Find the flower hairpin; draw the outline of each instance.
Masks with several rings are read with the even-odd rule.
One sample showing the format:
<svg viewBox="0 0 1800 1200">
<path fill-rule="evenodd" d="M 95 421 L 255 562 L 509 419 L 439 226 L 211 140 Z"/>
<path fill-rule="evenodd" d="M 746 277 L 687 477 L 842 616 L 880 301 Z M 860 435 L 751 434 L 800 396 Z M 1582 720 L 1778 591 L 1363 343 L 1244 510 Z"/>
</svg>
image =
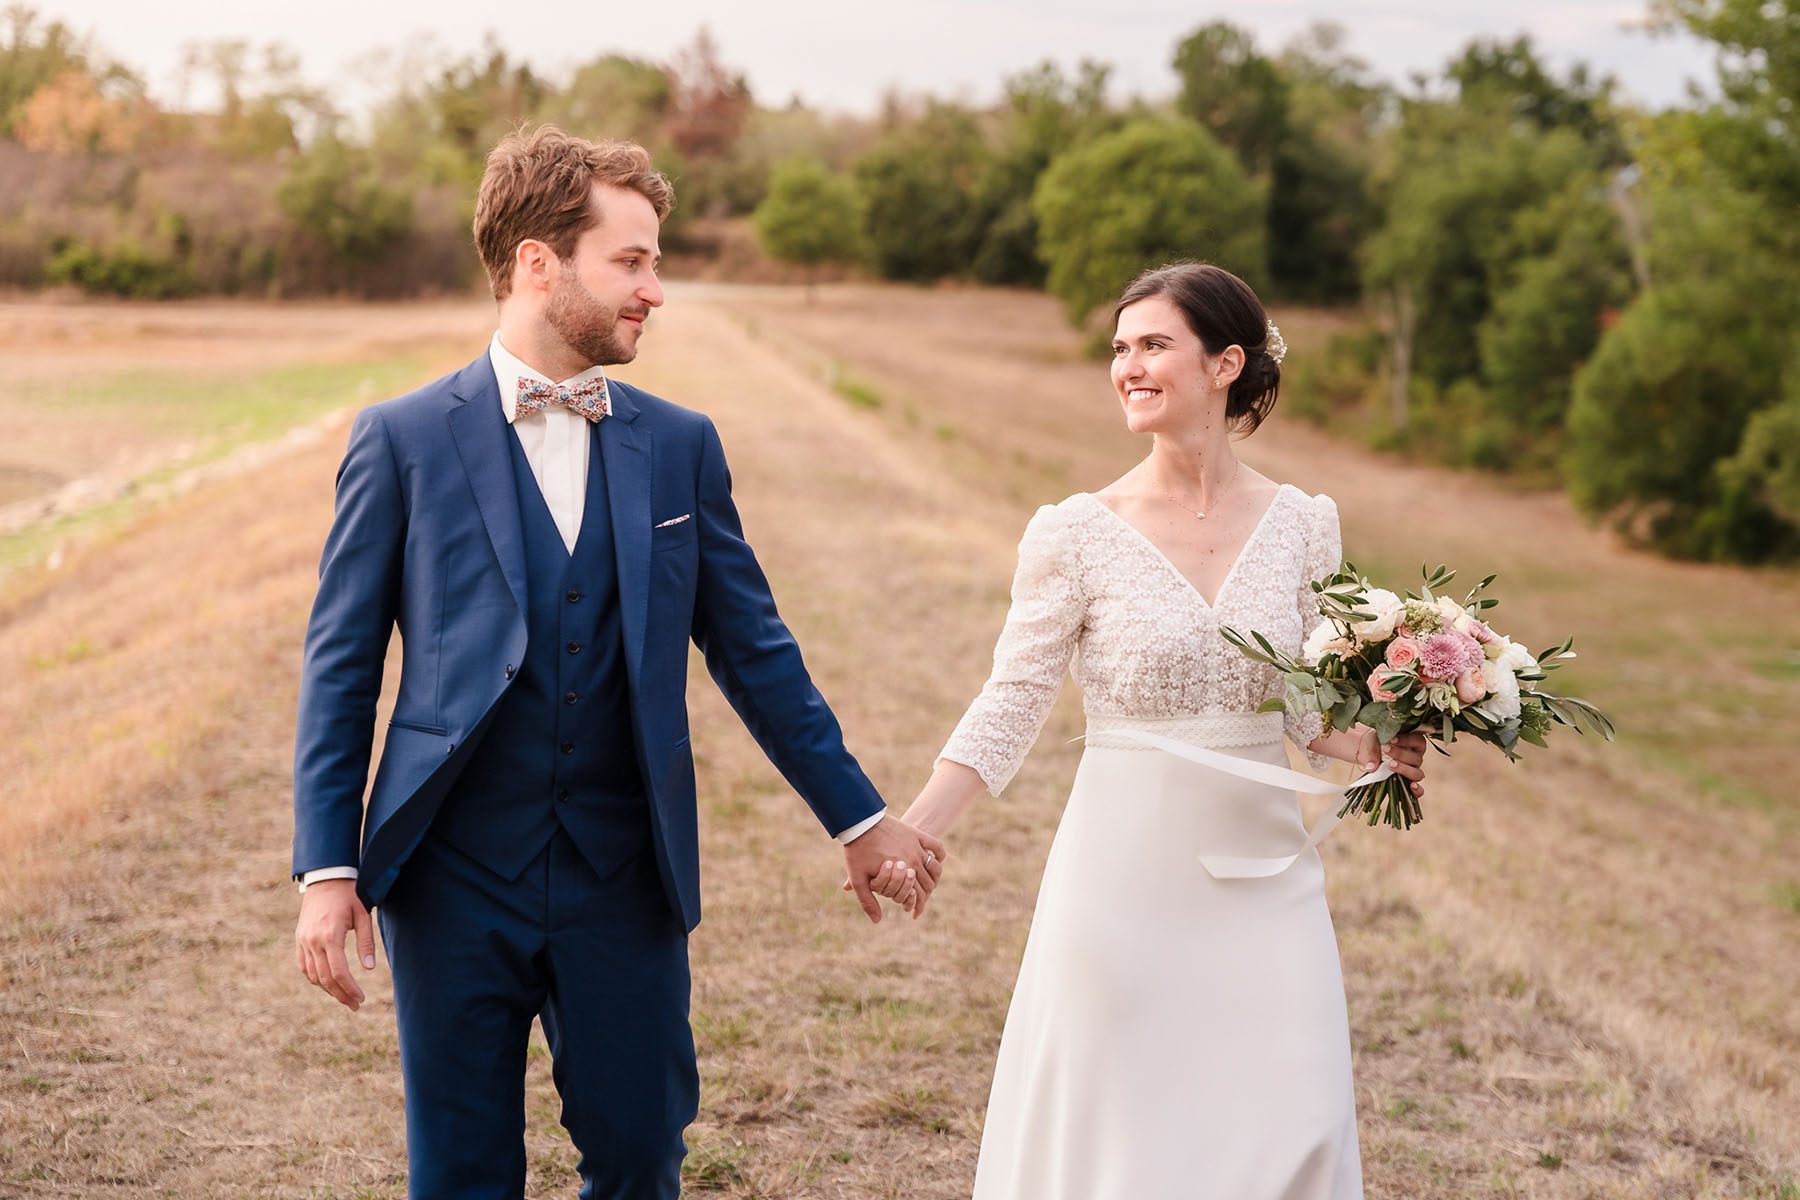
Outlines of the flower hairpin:
<svg viewBox="0 0 1800 1200">
<path fill-rule="evenodd" d="M 1278 365 L 1283 361 L 1287 352 L 1287 346 L 1278 328 L 1272 320 L 1266 322 L 1267 334 L 1264 351 L 1271 360 Z"/>
</svg>

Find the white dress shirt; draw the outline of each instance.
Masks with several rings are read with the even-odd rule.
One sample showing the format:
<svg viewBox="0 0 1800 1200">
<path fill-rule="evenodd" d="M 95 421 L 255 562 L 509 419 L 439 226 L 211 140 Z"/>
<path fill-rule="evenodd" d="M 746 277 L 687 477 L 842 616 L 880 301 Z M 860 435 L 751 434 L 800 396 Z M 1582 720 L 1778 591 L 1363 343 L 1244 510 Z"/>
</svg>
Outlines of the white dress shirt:
<svg viewBox="0 0 1800 1200">
<path fill-rule="evenodd" d="M 557 384 L 506 351 L 497 332 L 490 345 L 489 355 L 496 374 L 503 414 L 515 433 L 567 549 L 573 553 L 584 515 L 590 440 L 587 418 L 558 403 L 522 416 L 515 410 L 521 380 Z M 559 383 L 572 387 L 604 378 L 604 368 L 597 365 Z"/>
<path fill-rule="evenodd" d="M 523 363 L 503 346 L 497 331 L 489 346 L 489 358 L 495 372 L 503 415 L 517 436 L 526 459 L 567 549 L 572 553 L 578 538 L 585 507 L 590 439 L 587 419 L 560 404 L 520 416 L 517 412 L 517 396 L 521 379 L 559 384 Z M 321 880 L 359 877 L 357 868 L 348 865 L 315 869 L 301 875 L 300 890 Z M 834 840 L 845 845 L 878 823 L 886 814 L 884 810 L 842 831 Z M 559 383 L 571 387 L 604 377 L 604 367 L 596 365 Z"/>
</svg>

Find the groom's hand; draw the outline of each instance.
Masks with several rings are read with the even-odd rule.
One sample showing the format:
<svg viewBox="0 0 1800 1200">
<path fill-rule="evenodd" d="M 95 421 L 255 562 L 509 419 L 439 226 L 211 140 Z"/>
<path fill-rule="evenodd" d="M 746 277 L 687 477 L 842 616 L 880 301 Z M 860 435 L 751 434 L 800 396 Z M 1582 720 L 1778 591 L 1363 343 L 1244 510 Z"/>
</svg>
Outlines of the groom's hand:
<svg viewBox="0 0 1800 1200">
<path fill-rule="evenodd" d="M 375 967 L 373 927 L 369 912 L 356 895 L 354 880 L 338 879 L 310 883 L 303 892 L 296 934 L 297 963 L 307 979 L 355 1012 L 366 997 L 351 975 L 345 952 L 345 938 L 354 930 L 358 954 L 365 971 Z"/>
<path fill-rule="evenodd" d="M 914 872 L 913 903 L 908 905 L 915 919 L 920 915 L 948 856 L 947 849 L 941 841 L 889 815 L 844 848 L 848 877 L 845 887 L 855 892 L 860 904 L 872 923 L 881 923 L 881 907 L 870 882 L 880 876 L 891 878 L 895 870 L 888 864 L 898 864 L 902 876 L 910 866 Z"/>
</svg>

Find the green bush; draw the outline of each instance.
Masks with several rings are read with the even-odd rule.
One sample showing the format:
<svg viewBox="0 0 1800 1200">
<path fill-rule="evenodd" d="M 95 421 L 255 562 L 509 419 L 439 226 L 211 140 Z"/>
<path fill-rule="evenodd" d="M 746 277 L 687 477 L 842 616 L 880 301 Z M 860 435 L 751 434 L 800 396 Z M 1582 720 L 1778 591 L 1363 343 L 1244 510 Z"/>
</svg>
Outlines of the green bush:
<svg viewBox="0 0 1800 1200">
<path fill-rule="evenodd" d="M 378 261 L 412 230 L 413 206 L 408 194 L 383 184 L 371 153 L 332 136 L 321 138 L 294 159 L 276 194 L 281 208 L 297 226 L 320 240 L 342 267 L 362 267 Z"/>
<path fill-rule="evenodd" d="M 1600 341 L 1603 315 L 1627 303 L 1632 292 L 1627 259 L 1616 214 L 1598 197 L 1597 178 L 1581 175 L 1562 193 L 1516 217 L 1508 241 L 1518 248 L 1518 256 L 1494 271 L 1493 305 L 1477 330 L 1483 384 L 1491 399 L 1492 415 L 1504 419 L 1545 449 L 1538 462 L 1553 462 L 1567 412 L 1574 374 Z"/>
<path fill-rule="evenodd" d="M 1737 454 L 1722 467 L 1723 483 L 1746 494 L 1778 514 L 1788 525 L 1800 528 L 1800 362 L 1789 368 L 1784 398 L 1778 403 L 1759 411 L 1750 418 Z"/>
<path fill-rule="evenodd" d="M 1188 120 L 1143 119 L 1060 154 L 1039 181 L 1032 203 L 1039 225 L 1039 253 L 1048 266 L 1048 289 L 1063 301 L 1072 322 L 1079 324 L 1110 299 L 1139 271 L 1175 259 L 1203 259 L 1232 270 L 1257 287 L 1264 281 L 1266 258 L 1263 194 L 1232 154 L 1202 127 Z"/>
<path fill-rule="evenodd" d="M 846 179 L 829 171 L 821 162 L 805 155 L 784 160 L 773 169 L 767 196 L 755 210 L 753 222 L 763 250 L 777 260 L 810 268 L 826 263 L 855 261 L 859 252 L 857 198 L 854 186 Z"/>
<path fill-rule="evenodd" d="M 964 273 L 970 265 L 977 230 L 972 227 L 968 194 L 991 157 L 969 112 L 940 105 L 919 121 L 893 134 L 856 160 L 851 169 L 863 204 L 863 230 L 875 269 L 886 279 L 923 282 Z"/>
<path fill-rule="evenodd" d="M 1583 509 L 1611 516 L 1664 551 L 1684 557 L 1751 561 L 1787 557 L 1800 550 L 1800 532 L 1766 504 L 1745 474 L 1721 466 L 1737 454 L 1755 415 L 1776 403 L 1787 332 L 1768 321 L 1760 298 L 1720 280 L 1694 280 L 1659 286 L 1639 298 L 1610 331 L 1576 378 L 1569 422 L 1571 444 L 1564 469 L 1572 496 Z"/>
<path fill-rule="evenodd" d="M 48 283 L 74 285 L 89 293 L 152 300 L 170 299 L 192 293 L 194 282 L 184 266 L 173 259 L 150 253 L 132 240 L 123 239 L 101 250 L 81 241 L 70 241 L 56 249 L 44 270 Z"/>
<path fill-rule="evenodd" d="M 1300 356 L 1284 364 L 1281 399 L 1290 414 L 1316 424 L 1324 424 L 1335 414 L 1359 409 L 1375 397 L 1379 384 L 1378 371 L 1385 352 L 1385 337 L 1379 329 L 1369 328 L 1333 334 L 1321 354 Z"/>
</svg>

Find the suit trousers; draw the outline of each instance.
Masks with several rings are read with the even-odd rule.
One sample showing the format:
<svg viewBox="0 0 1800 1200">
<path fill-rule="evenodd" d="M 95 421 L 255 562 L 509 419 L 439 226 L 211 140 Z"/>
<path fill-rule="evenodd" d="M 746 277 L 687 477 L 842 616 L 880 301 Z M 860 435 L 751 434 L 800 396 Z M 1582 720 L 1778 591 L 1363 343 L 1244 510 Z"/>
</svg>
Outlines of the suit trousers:
<svg viewBox="0 0 1800 1200">
<path fill-rule="evenodd" d="M 689 1016 L 690 981 L 685 928 L 667 903 L 650 848 L 600 878 L 560 828 L 517 880 L 509 882 L 429 833 L 401 872 L 378 915 L 393 974 L 405 1094 L 410 1196 L 415 1200 L 517 1200 L 526 1185 L 524 1075 L 532 1019 L 540 1017 L 550 1046 L 563 1123 L 578 1153 L 582 1200 L 676 1200 L 685 1148 L 681 1135 L 698 1111 L 698 1079 Z"/>
</svg>

